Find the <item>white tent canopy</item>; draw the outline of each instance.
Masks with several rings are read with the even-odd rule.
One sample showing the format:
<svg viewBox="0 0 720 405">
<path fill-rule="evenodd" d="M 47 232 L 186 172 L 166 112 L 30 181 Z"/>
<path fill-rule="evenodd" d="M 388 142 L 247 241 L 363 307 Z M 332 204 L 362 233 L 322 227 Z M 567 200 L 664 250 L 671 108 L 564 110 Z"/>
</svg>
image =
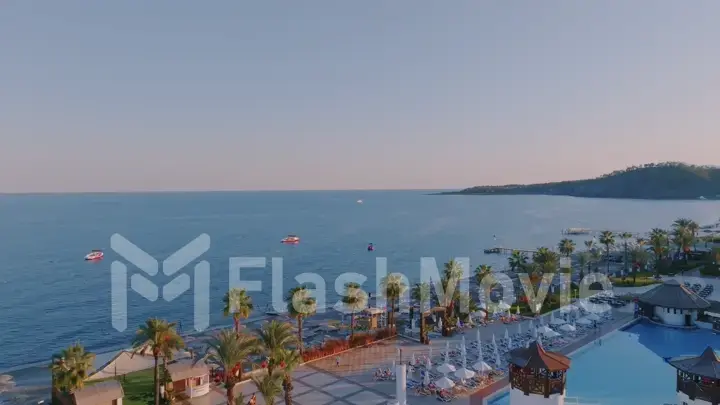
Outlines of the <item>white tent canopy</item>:
<svg viewBox="0 0 720 405">
<path fill-rule="evenodd" d="M 461 368 L 455 372 L 455 376 L 460 379 L 462 380 L 471 378 L 475 376 L 475 372 L 472 371 L 465 368 Z"/>
<path fill-rule="evenodd" d="M 586 318 L 581 318 L 577 320 L 576 323 L 582 325 L 591 325 L 592 323 L 592 321 Z"/>
<path fill-rule="evenodd" d="M 479 361 L 473 365 L 474 369 L 481 373 L 492 371 L 492 367 L 483 361 Z"/>
<path fill-rule="evenodd" d="M 449 389 L 455 386 L 454 382 L 448 378 L 447 377 L 443 377 L 435 381 L 435 386 L 440 389 Z"/>
<path fill-rule="evenodd" d="M 566 325 L 562 325 L 559 329 L 566 332 L 572 332 L 576 331 L 576 328 L 573 326 L 569 324 L 564 324 Z"/>
<path fill-rule="evenodd" d="M 443 374 L 447 374 L 455 371 L 456 370 L 454 366 L 452 364 L 446 363 L 444 363 L 437 367 L 438 372 L 442 373 Z"/>
<path fill-rule="evenodd" d="M 559 318 L 555 318 L 550 321 L 551 325 L 562 325 L 566 323 L 563 319 Z"/>
</svg>

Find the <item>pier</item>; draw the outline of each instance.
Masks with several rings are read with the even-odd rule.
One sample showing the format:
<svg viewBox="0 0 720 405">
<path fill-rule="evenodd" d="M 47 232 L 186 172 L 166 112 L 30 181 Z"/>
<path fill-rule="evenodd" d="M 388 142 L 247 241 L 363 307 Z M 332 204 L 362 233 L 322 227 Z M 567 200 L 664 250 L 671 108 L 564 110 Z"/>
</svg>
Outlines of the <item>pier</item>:
<svg viewBox="0 0 720 405">
<path fill-rule="evenodd" d="M 586 235 L 594 237 L 599 236 L 602 232 L 606 231 L 610 231 L 612 234 L 617 236 L 626 233 L 631 234 L 633 238 L 645 237 L 644 234 L 636 232 L 621 231 L 604 229 L 600 230 L 584 228 L 569 228 L 561 230 L 561 234 L 565 236 L 584 236 Z"/>
<path fill-rule="evenodd" d="M 517 251 L 526 254 L 531 255 L 537 252 L 534 250 L 530 250 L 510 248 L 496 247 L 492 247 L 494 248 L 484 249 L 484 253 L 487 254 L 502 254 L 509 255 L 513 253 L 511 252 Z"/>
</svg>

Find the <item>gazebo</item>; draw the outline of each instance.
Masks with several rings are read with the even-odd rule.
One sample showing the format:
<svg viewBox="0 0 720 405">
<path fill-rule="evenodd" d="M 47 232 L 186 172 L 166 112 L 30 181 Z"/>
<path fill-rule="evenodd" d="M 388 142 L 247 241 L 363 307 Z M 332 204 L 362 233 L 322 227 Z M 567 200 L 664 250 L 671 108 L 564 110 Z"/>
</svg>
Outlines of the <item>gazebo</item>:
<svg viewBox="0 0 720 405">
<path fill-rule="evenodd" d="M 199 363 L 195 364 L 191 361 L 174 362 L 166 366 L 168 372 L 172 380 L 172 388 L 176 394 L 184 394 L 189 398 L 193 398 L 205 395 L 210 392 L 210 372 L 208 366 L 203 363 Z"/>
<path fill-rule="evenodd" d="M 374 329 L 378 328 L 378 320 L 379 316 L 380 316 L 386 312 L 382 309 L 374 307 L 370 307 L 365 309 L 364 312 L 369 315 L 369 329 Z"/>
<path fill-rule="evenodd" d="M 638 301 L 645 315 L 652 319 L 659 320 L 661 323 L 672 326 L 676 326 L 693 327 L 698 318 L 698 311 L 710 308 L 711 304 L 706 300 L 674 280 L 669 280 L 663 284 L 639 296 Z"/>
<path fill-rule="evenodd" d="M 546 351 L 539 342 L 535 341 L 525 348 L 516 348 L 509 353 L 510 359 L 510 368 L 509 372 L 511 389 L 510 404 L 537 404 L 542 403 L 563 404 L 565 395 L 566 375 L 571 363 L 569 358 L 559 353 Z"/>
<path fill-rule="evenodd" d="M 670 365 L 677 369 L 677 383 L 676 387 L 678 398 L 678 403 L 685 404 L 716 404 L 720 403 L 720 359 L 711 347 L 707 347 L 700 356 L 687 356 L 672 358 L 667 360 Z"/>
</svg>

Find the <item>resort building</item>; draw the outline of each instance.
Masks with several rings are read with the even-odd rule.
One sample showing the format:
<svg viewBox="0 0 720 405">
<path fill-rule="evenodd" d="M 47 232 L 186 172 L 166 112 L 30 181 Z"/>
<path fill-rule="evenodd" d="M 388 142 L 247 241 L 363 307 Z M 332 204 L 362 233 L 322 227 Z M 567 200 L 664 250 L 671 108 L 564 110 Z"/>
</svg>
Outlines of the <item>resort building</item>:
<svg viewBox="0 0 720 405">
<path fill-rule="evenodd" d="M 565 404 L 566 380 L 566 374 L 570 367 L 571 359 L 559 353 L 545 351 L 541 344 L 535 341 L 526 348 L 517 348 L 509 352 L 510 360 L 509 379 L 511 387 L 510 394 L 510 405 L 537 405 L 541 404 L 554 405 L 561 405 Z"/>
<path fill-rule="evenodd" d="M 674 280 L 669 280 L 663 284 L 645 293 L 638 297 L 639 307 L 641 308 L 643 315 L 656 322 L 666 325 L 678 327 L 692 327 L 696 326 L 699 311 L 707 309 L 711 306 L 710 302 Z"/>
<path fill-rule="evenodd" d="M 708 346 L 700 356 L 686 356 L 669 359 L 668 363 L 672 366 L 677 369 L 677 384 L 676 388 L 678 397 L 678 403 L 681 405 L 702 404 L 713 405 L 720 403 L 720 360 L 713 349 Z"/>
<path fill-rule="evenodd" d="M 72 395 L 72 405 L 122 405 L 124 394 L 121 384 L 115 380 L 110 380 L 90 385 L 88 385 L 75 391 Z M 67 401 L 62 401 L 63 403 L 67 403 Z"/>
<path fill-rule="evenodd" d="M 167 366 L 167 370 L 172 380 L 172 384 L 173 390 L 176 395 L 184 395 L 190 398 L 194 398 L 208 394 L 210 390 L 210 371 L 207 365 L 203 363 L 193 364 L 191 360 L 169 364 Z"/>
</svg>

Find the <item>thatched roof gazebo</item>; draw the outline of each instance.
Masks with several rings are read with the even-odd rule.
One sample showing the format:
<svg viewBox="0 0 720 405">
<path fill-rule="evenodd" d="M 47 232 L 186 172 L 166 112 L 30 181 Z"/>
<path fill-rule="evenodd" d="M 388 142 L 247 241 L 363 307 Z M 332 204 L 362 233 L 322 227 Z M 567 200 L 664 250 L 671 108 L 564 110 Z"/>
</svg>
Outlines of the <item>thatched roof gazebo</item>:
<svg viewBox="0 0 720 405">
<path fill-rule="evenodd" d="M 655 320 L 667 325 L 676 326 L 693 327 L 697 321 L 698 311 L 707 309 L 711 307 L 710 302 L 698 295 L 675 280 L 670 280 L 657 287 L 650 290 L 638 297 L 639 304 L 643 309 L 644 314 Z"/>
</svg>

